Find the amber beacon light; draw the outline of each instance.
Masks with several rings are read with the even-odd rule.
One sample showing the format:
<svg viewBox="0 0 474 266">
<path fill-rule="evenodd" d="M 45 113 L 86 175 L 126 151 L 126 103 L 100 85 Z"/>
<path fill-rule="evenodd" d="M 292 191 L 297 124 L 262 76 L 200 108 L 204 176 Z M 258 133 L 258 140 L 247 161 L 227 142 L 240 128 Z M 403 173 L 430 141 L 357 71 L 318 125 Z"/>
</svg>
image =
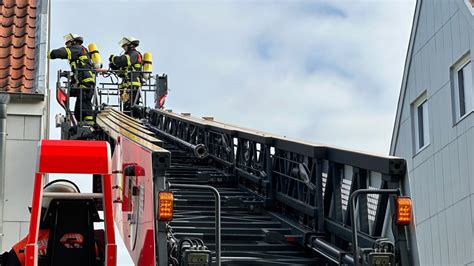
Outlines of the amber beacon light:
<svg viewBox="0 0 474 266">
<path fill-rule="evenodd" d="M 172 193 L 170 192 L 159 192 L 158 209 L 158 220 L 163 221 L 168 221 L 172 220 L 173 216 L 173 204 L 174 198 Z"/>
<path fill-rule="evenodd" d="M 412 217 L 412 202 L 410 197 L 406 197 L 400 196 L 396 198 L 396 205 L 397 209 L 396 224 L 399 225 L 408 225 L 411 223 Z"/>
</svg>

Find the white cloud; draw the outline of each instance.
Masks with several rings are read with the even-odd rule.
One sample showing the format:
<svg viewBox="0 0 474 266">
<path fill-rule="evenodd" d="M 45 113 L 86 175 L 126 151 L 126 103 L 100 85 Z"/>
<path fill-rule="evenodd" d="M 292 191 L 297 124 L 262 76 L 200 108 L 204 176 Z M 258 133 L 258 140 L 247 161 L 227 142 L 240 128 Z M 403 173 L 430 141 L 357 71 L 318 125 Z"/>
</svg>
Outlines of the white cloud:
<svg viewBox="0 0 474 266">
<path fill-rule="evenodd" d="M 169 73 L 170 94 L 167 101 L 168 107 L 179 112 L 190 112 L 198 116 L 211 115 L 222 121 L 316 142 L 383 153 L 388 152 L 414 7 L 414 0 L 401 1 L 272 1 L 257 2 L 251 1 L 182 1 L 178 2 L 158 1 L 92 1 L 93 11 L 86 19 L 74 19 L 92 2 L 53 1 L 51 39 L 52 47 L 63 45 L 61 36 L 70 31 L 83 34 L 88 42 L 96 42 L 105 61 L 110 53 L 120 53 L 120 48 L 117 43 L 123 35 L 133 35 L 141 39 L 141 50 L 153 52 L 155 71 Z M 67 68 L 67 63 L 54 61 L 51 65 L 51 88 L 54 88 L 55 74 L 58 67 Z M 59 137 L 58 131 L 52 130 L 52 136 Z M 59 112 L 56 106 L 51 113 Z"/>
</svg>

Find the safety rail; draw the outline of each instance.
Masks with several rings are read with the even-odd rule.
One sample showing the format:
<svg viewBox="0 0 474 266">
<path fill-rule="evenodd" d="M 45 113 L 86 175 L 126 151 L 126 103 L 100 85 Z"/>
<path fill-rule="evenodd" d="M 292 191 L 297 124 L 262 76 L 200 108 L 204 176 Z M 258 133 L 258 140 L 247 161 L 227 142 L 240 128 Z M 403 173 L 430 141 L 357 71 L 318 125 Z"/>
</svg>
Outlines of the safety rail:
<svg viewBox="0 0 474 266">
<path fill-rule="evenodd" d="M 79 110 L 83 110 L 82 101 L 83 95 L 79 90 L 94 90 L 92 101 L 93 110 L 96 114 L 104 104 L 108 106 L 115 107 L 119 110 L 123 111 L 123 103 L 121 99 L 120 85 L 124 78 L 130 80 L 138 76 L 141 80 L 141 86 L 138 87 L 138 92 L 132 101 L 134 105 L 150 106 L 149 102 L 150 96 L 153 99 L 155 108 L 159 106 L 160 97 L 166 96 L 167 92 L 167 74 L 158 75 L 158 74 L 153 75 L 149 72 L 143 71 L 129 71 L 126 77 L 119 71 L 114 70 L 96 69 L 92 70 L 86 69 L 76 69 L 76 72 L 59 70 L 57 76 L 56 89 L 56 97 L 58 102 L 65 111 L 66 117 L 71 119 L 71 123 L 74 125 L 81 122 L 72 120 L 70 105 L 70 97 L 76 97 L 80 102 Z M 73 80 L 79 71 L 91 71 L 95 77 L 95 82 L 91 88 L 80 86 Z M 99 77 L 109 81 L 97 82 Z"/>
<path fill-rule="evenodd" d="M 333 257 L 350 258 L 345 261 L 353 261 L 351 257 L 353 246 L 349 198 L 358 189 L 401 189 L 401 180 L 406 174 L 406 163 L 404 159 L 388 156 L 384 156 L 300 141 L 217 122 L 210 118 L 197 119 L 187 114 L 178 114 L 170 111 L 147 109 L 148 125 L 193 145 L 204 144 L 208 149 L 208 153 L 218 167 L 237 177 L 236 181 L 245 189 L 260 197 L 265 203 L 265 208 L 279 214 L 290 225 L 296 223 L 300 226 L 293 229 L 304 234 L 303 238 L 297 240 L 301 245 L 325 254 L 334 253 Z M 358 248 L 373 248 L 378 239 L 389 237 L 397 246 L 396 253 L 397 261 L 411 256 L 409 251 L 405 234 L 408 234 L 408 227 L 393 225 L 392 231 L 386 229 L 392 225 L 392 216 L 396 206 L 389 208 L 390 200 L 387 194 L 381 195 L 360 195 L 358 201 L 358 213 L 357 217 L 358 227 Z"/>
</svg>

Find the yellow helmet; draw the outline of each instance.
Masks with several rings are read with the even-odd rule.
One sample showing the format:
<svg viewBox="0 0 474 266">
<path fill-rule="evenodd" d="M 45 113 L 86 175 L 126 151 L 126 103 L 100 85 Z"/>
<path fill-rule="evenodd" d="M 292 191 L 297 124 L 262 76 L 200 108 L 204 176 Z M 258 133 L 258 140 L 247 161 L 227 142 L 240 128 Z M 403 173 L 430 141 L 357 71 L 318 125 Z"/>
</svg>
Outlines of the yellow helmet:
<svg viewBox="0 0 474 266">
<path fill-rule="evenodd" d="M 84 43 L 83 42 L 83 37 L 77 34 L 69 33 L 63 36 L 63 37 L 66 44 L 69 42 L 74 41 L 78 42 L 80 44 Z"/>
<path fill-rule="evenodd" d="M 119 44 L 122 48 L 125 45 L 129 45 L 131 44 L 135 46 L 136 48 L 139 44 L 139 40 L 131 36 L 129 37 L 124 37 L 120 40 Z"/>
</svg>

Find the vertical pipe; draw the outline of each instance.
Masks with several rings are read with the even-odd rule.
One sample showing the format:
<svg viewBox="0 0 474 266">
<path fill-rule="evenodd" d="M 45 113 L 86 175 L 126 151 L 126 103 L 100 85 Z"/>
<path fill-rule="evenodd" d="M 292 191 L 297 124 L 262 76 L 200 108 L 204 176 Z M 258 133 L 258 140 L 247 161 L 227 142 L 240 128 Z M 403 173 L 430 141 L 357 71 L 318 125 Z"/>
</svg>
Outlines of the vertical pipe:
<svg viewBox="0 0 474 266">
<path fill-rule="evenodd" d="M 0 187 L 0 199 L 2 203 L 4 199 L 5 184 L 6 178 L 5 168 L 6 164 L 6 157 L 6 143 L 7 127 L 6 129 L 7 108 L 10 98 L 9 94 L 0 94 Z M 3 230 L 3 203 L 0 212 L 1 217 L 0 232 L 4 231 Z M 1 238 L 0 240 L 0 247 L 1 245 Z"/>
<path fill-rule="evenodd" d="M 7 109 L 8 104 L 11 97 L 7 94 L 0 94 L 0 175 L 3 182 L 5 179 L 5 166 L 6 144 L 6 137 L 7 133 L 6 129 Z M 3 188 L 1 192 L 3 195 Z"/>
</svg>

